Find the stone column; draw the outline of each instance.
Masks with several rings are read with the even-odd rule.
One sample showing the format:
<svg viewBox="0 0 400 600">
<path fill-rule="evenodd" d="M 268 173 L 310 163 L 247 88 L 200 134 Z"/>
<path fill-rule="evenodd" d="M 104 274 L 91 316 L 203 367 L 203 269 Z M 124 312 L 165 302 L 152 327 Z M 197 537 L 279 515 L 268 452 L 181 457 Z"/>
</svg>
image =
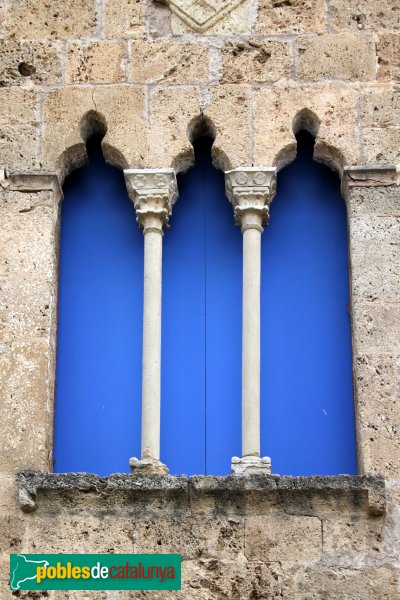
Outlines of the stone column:
<svg viewBox="0 0 400 600">
<path fill-rule="evenodd" d="M 240 168 L 226 172 L 226 193 L 233 206 L 236 224 L 240 226 L 243 234 L 243 307 L 242 340 L 242 458 L 232 457 L 232 472 L 236 474 L 271 473 L 271 462 L 269 457 L 260 458 L 260 292 L 261 270 L 261 236 L 264 225 L 268 225 L 269 213 L 269 206 L 275 191 L 275 168 Z"/>
<path fill-rule="evenodd" d="M 130 465 L 133 471 L 138 470 L 156 473 L 168 473 L 167 467 L 160 462 L 160 393 L 161 371 L 161 307 L 162 285 L 162 244 L 163 228 L 168 226 L 168 220 L 177 197 L 177 189 L 174 169 L 129 169 L 124 171 L 127 187 L 136 209 L 137 221 L 143 229 L 144 237 L 144 295 L 143 318 L 142 390 L 142 420 L 141 443 L 141 460 L 130 458 Z"/>
</svg>

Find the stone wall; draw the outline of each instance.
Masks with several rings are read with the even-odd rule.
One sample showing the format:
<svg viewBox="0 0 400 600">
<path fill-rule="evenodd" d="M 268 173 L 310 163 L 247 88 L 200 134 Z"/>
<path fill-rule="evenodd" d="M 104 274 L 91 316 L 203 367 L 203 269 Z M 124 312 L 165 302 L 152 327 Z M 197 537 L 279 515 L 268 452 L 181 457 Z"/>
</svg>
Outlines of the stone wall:
<svg viewBox="0 0 400 600">
<path fill-rule="evenodd" d="M 0 312 L 0 384 L 1 388 L 0 467 L 0 598 L 161 598 L 168 594 L 88 593 L 11 594 L 8 585 L 8 553 L 17 551 L 98 552 L 181 551 L 184 558 L 184 590 L 175 597 L 200 600 L 278 598 L 286 600 L 393 600 L 400 597 L 398 568 L 400 557 L 400 281 L 400 197 L 398 165 L 400 161 L 400 0 L 247 0 L 209 5 L 185 0 L 168 0 L 167 5 L 141 0 L 0 0 Z M 105 133 L 103 147 L 106 160 L 120 168 L 172 167 L 181 172 L 193 163 L 191 140 L 202 127 L 214 135 L 214 165 L 223 169 L 254 166 L 281 168 L 295 158 L 295 132 L 304 127 L 316 136 L 315 157 L 336 169 L 341 177 L 348 210 L 351 272 L 354 373 L 359 473 L 368 477 L 337 481 L 276 478 L 227 480 L 138 479 L 136 492 L 134 480 L 71 480 L 64 485 L 58 478 L 41 481 L 38 474 L 15 479 L 20 470 L 51 471 L 56 337 L 58 237 L 60 189 L 66 174 L 86 161 L 85 142 L 92 132 Z"/>
</svg>

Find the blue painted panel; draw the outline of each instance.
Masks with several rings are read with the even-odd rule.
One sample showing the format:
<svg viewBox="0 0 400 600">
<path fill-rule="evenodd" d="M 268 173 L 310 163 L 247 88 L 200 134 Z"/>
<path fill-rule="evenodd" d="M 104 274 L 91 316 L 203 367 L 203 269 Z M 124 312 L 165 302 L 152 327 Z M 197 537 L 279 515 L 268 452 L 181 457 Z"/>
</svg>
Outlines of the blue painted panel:
<svg viewBox="0 0 400 600">
<path fill-rule="evenodd" d="M 327 168 L 312 161 L 312 141 L 303 134 L 300 141 L 298 158 L 278 175 L 278 193 L 271 207 L 270 225 L 262 237 L 262 452 L 272 458 L 273 472 L 296 475 L 356 473 L 356 466 L 349 303 L 348 250 L 345 204 L 341 198 L 338 177 Z"/>
<path fill-rule="evenodd" d="M 232 209 L 224 194 L 224 176 L 213 168 L 211 162 L 211 144 L 209 140 L 200 139 L 195 143 L 196 167 L 179 179 L 179 196 L 171 221 L 171 230 L 164 236 L 162 407 L 161 455 L 173 474 L 229 474 L 231 456 L 240 452 L 241 342 L 241 232 L 234 226 Z"/>
<path fill-rule="evenodd" d="M 135 221 L 134 207 L 127 195 L 122 172 L 105 165 L 97 140 L 89 145 L 90 165 L 73 173 L 65 184 L 62 207 L 59 294 L 59 316 L 56 385 L 55 454 L 55 472 L 82 471 L 94 472 L 104 476 L 114 472 L 127 472 L 129 457 L 140 454 L 142 307 L 143 281 L 143 235 Z"/>
</svg>

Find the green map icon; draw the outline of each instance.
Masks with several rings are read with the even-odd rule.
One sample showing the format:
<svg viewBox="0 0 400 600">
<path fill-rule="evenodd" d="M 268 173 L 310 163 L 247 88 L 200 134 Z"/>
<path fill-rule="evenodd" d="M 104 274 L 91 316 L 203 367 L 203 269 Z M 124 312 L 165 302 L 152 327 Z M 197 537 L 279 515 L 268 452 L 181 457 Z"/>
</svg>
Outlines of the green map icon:
<svg viewBox="0 0 400 600">
<path fill-rule="evenodd" d="M 12 557 L 13 559 L 10 571 L 10 588 L 13 590 L 19 590 L 21 585 L 22 584 L 29 580 L 36 580 L 36 570 L 38 566 L 49 567 L 49 562 L 45 560 L 36 560 L 28 559 L 22 554 L 17 554 Z"/>
</svg>

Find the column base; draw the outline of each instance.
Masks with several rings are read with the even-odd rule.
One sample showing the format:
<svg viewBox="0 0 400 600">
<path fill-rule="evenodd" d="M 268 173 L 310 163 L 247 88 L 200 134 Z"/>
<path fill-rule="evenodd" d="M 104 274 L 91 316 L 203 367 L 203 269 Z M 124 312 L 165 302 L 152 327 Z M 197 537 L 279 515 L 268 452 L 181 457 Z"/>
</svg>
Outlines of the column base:
<svg viewBox="0 0 400 600">
<path fill-rule="evenodd" d="M 244 476 L 255 474 L 271 474 L 271 459 L 267 457 L 247 456 L 241 458 L 237 457 L 233 457 L 231 463 L 231 475 Z"/>
<path fill-rule="evenodd" d="M 146 474 L 168 474 L 169 471 L 166 465 L 162 463 L 158 460 L 152 459 L 143 459 L 139 460 L 136 456 L 129 459 L 129 464 L 133 474 L 137 474 L 141 473 Z"/>
</svg>

